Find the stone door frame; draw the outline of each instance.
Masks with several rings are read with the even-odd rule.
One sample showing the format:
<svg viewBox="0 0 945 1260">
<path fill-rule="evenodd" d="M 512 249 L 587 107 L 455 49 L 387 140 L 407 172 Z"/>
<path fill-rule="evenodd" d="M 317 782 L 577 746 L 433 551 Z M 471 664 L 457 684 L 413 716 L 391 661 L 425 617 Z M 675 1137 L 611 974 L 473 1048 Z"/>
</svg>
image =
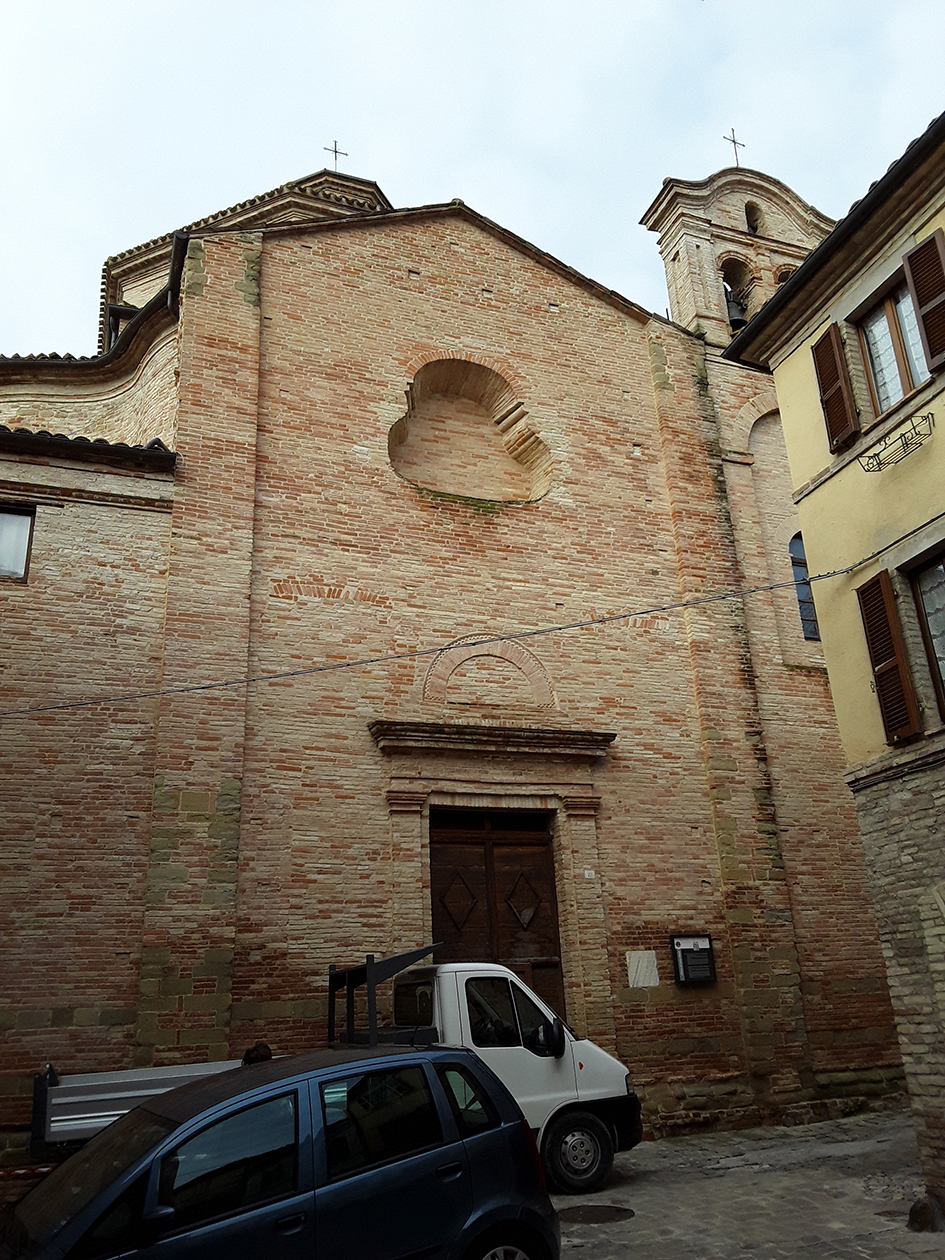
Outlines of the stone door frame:
<svg viewBox="0 0 945 1260">
<path fill-rule="evenodd" d="M 392 836 L 392 952 L 414 947 L 417 926 L 424 944 L 432 940 L 432 916 L 430 862 L 430 806 L 499 810 L 543 810 L 553 814 L 552 834 L 563 978 L 569 1019 L 579 1032 L 587 1032 L 597 1042 L 613 1049 L 616 1039 L 607 939 L 607 924 L 602 892 L 597 827 L 600 799 L 588 782 L 576 782 L 565 787 L 502 782 L 467 785 L 427 776 L 412 778 L 398 775 L 387 794 Z M 399 909 L 416 904 L 416 884 L 423 890 L 420 902 L 421 922 L 415 926 Z"/>
</svg>

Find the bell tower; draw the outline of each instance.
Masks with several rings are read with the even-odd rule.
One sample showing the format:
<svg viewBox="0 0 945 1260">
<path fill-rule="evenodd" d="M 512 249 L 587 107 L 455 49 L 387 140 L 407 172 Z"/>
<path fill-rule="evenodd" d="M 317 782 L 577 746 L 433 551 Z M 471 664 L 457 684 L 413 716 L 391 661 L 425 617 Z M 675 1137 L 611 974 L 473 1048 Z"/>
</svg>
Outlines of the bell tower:
<svg viewBox="0 0 945 1260">
<path fill-rule="evenodd" d="M 675 322 L 705 337 L 709 345 L 724 347 L 739 328 L 743 326 L 829 232 L 835 223 L 776 179 L 744 167 L 730 167 L 700 181 L 665 179 L 661 191 L 640 220 L 650 230 L 659 233 L 659 247 L 666 273 L 671 315 Z"/>
</svg>

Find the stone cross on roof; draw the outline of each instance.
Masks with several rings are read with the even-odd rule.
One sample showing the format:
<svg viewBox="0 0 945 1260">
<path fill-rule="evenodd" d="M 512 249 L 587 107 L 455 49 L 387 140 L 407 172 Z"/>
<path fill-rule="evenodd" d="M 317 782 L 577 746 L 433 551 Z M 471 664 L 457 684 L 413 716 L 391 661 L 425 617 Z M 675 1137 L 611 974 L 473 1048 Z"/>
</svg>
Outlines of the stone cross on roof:
<svg viewBox="0 0 945 1260">
<path fill-rule="evenodd" d="M 723 139 L 733 144 L 736 166 L 740 165 L 737 151 L 739 147 L 745 147 L 744 143 L 737 141 L 735 131 L 733 126 L 731 136 L 723 136 Z M 336 160 L 336 170 L 337 168 L 337 158 Z"/>
<path fill-rule="evenodd" d="M 337 173 L 338 167 L 338 156 L 348 156 L 347 152 L 339 150 L 337 143 L 335 139 L 332 146 L 323 146 L 324 151 L 332 153 L 334 157 L 334 168 Z"/>
</svg>

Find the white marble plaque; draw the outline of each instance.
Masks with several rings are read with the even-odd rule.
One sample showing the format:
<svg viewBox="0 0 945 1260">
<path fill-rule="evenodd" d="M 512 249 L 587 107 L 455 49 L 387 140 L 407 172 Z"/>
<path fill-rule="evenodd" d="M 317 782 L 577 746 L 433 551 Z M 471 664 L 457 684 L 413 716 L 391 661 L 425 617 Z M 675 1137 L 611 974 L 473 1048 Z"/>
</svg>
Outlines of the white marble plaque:
<svg viewBox="0 0 945 1260">
<path fill-rule="evenodd" d="M 659 987 L 659 981 L 656 952 L 652 950 L 628 951 L 626 955 L 628 978 L 629 988 Z"/>
</svg>

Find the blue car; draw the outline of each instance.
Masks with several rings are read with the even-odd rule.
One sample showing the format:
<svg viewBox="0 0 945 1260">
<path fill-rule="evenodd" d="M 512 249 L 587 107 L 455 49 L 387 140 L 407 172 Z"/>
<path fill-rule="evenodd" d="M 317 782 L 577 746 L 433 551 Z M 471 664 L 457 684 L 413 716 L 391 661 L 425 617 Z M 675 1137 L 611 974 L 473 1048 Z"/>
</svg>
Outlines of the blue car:
<svg viewBox="0 0 945 1260">
<path fill-rule="evenodd" d="M 4 1222 L 0 1250 L 2 1260 L 240 1260 L 560 1260 L 560 1229 L 545 1187 L 536 1141 L 512 1095 L 484 1063 L 467 1050 L 427 1047 L 316 1052 L 229 1071 L 160 1095 L 115 1121 L 57 1168 L 16 1206 Z"/>
</svg>

